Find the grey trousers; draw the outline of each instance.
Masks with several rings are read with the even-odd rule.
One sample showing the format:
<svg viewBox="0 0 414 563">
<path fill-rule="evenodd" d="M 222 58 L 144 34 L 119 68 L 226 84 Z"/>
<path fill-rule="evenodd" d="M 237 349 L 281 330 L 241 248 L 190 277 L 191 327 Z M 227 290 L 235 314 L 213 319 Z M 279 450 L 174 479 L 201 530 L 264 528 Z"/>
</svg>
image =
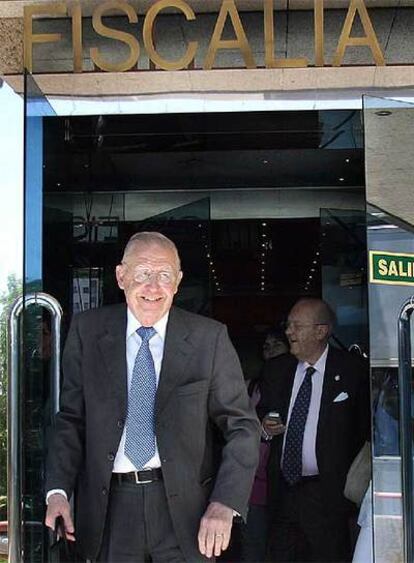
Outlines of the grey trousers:
<svg viewBox="0 0 414 563">
<path fill-rule="evenodd" d="M 156 481 L 146 484 L 137 484 L 129 482 L 119 483 L 113 479 L 111 485 L 109 504 L 101 549 L 97 561 L 108 563 L 139 563 L 143 562 L 164 563 L 183 563 L 185 559 L 178 545 L 168 508 L 163 481 Z"/>
</svg>

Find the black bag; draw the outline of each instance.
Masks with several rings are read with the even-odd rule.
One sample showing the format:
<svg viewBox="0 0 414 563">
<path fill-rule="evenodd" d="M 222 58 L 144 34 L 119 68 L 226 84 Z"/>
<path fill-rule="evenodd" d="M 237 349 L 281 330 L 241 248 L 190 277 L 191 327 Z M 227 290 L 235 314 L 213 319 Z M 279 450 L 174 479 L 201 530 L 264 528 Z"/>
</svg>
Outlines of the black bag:
<svg viewBox="0 0 414 563">
<path fill-rule="evenodd" d="M 76 550 L 76 543 L 67 539 L 64 527 L 63 517 L 59 516 L 56 520 L 55 531 L 56 539 L 52 544 L 50 548 L 50 561 L 54 563 L 72 563 L 76 562 L 79 563 L 85 560 L 79 557 Z"/>
</svg>

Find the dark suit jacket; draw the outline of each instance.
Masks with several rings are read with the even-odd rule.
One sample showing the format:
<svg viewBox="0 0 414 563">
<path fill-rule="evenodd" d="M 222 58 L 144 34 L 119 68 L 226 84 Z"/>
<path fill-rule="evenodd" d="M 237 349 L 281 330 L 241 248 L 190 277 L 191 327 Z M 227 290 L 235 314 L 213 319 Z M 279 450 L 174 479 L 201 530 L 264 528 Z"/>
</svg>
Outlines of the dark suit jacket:
<svg viewBox="0 0 414 563">
<path fill-rule="evenodd" d="M 365 440 L 370 439 L 370 416 L 369 387 L 367 373 L 367 367 L 359 357 L 330 346 L 327 355 L 316 440 L 316 453 L 321 483 L 326 493 L 326 502 L 330 510 L 345 510 L 350 507 L 343 494 L 346 477 L 349 467 Z M 261 401 L 258 407 L 259 416 L 262 417 L 271 410 L 279 412 L 284 423 L 286 423 L 296 368 L 298 361 L 290 353 L 268 361 L 265 366 L 261 390 Z M 283 434 L 272 439 L 268 471 L 271 509 L 277 510 L 278 499 L 281 489 L 280 483 L 281 475 L 280 467 L 283 441 Z M 342 392 L 347 393 L 348 397 L 345 401 L 334 402 L 335 398 Z"/>
<path fill-rule="evenodd" d="M 250 408 L 239 362 L 224 325 L 212 320 L 172 307 L 168 321 L 162 366 L 156 400 L 156 434 L 169 507 L 179 544 L 188 561 L 204 561 L 197 548 L 197 535 L 200 519 L 209 501 L 218 501 L 245 515 L 258 457 L 259 429 L 257 418 Z M 57 416 L 48 462 L 46 490 L 62 487 L 70 497 L 76 487 L 76 533 L 78 548 L 85 557 L 93 559 L 97 556 L 102 537 L 114 458 L 122 435 L 127 408 L 127 374 L 125 337 L 127 320 L 125 304 L 87 311 L 74 317 L 63 354 L 63 383 L 60 412 Z M 214 433 L 218 430 L 223 444 L 218 448 Z"/>
</svg>

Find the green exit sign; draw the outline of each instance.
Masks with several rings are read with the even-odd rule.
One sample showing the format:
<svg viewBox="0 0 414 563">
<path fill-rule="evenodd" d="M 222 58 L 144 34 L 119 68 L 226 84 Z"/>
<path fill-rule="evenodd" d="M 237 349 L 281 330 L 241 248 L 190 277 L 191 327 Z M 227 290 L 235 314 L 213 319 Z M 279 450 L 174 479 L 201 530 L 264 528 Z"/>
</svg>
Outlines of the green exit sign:
<svg viewBox="0 0 414 563">
<path fill-rule="evenodd" d="M 414 254 L 398 253 L 379 251 L 369 251 L 370 273 L 370 283 L 376 283 L 398 285 L 414 285 Z"/>
</svg>

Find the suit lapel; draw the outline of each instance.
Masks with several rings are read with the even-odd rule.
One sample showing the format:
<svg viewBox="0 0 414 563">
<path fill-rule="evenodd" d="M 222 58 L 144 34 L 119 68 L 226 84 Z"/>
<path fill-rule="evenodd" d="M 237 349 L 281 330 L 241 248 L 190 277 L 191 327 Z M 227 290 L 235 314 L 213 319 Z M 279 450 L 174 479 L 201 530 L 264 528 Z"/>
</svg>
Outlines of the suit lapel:
<svg viewBox="0 0 414 563">
<path fill-rule="evenodd" d="M 316 447 L 318 452 L 323 450 L 324 430 L 329 427 L 332 422 L 330 418 L 330 414 L 332 409 L 332 404 L 335 398 L 342 387 L 341 375 L 336 362 L 335 361 L 334 352 L 331 346 L 329 346 L 325 369 L 324 379 L 321 400 L 319 415 L 317 435 L 317 442 Z"/>
<path fill-rule="evenodd" d="M 185 374 L 185 368 L 194 350 L 194 348 L 190 341 L 190 334 L 187 326 L 181 315 L 180 311 L 173 307 L 170 311 L 166 334 L 162 364 L 155 404 L 156 416 L 160 414 L 167 404 L 169 396 L 173 389 L 178 384 Z"/>
<path fill-rule="evenodd" d="M 286 425 L 288 414 L 290 401 L 291 399 L 296 370 L 298 361 L 292 356 L 291 361 L 288 372 L 286 374 L 286 378 L 283 384 L 282 390 L 283 394 L 283 403 L 281 407 L 281 415 L 284 422 Z"/>
<path fill-rule="evenodd" d="M 110 385 L 113 396 L 117 398 L 123 411 L 126 412 L 127 406 L 127 378 L 126 345 L 127 310 L 126 306 L 121 305 L 110 310 L 110 314 L 104 323 L 103 332 L 98 338 L 98 345 L 102 355 L 106 369 L 110 377 Z"/>
</svg>

